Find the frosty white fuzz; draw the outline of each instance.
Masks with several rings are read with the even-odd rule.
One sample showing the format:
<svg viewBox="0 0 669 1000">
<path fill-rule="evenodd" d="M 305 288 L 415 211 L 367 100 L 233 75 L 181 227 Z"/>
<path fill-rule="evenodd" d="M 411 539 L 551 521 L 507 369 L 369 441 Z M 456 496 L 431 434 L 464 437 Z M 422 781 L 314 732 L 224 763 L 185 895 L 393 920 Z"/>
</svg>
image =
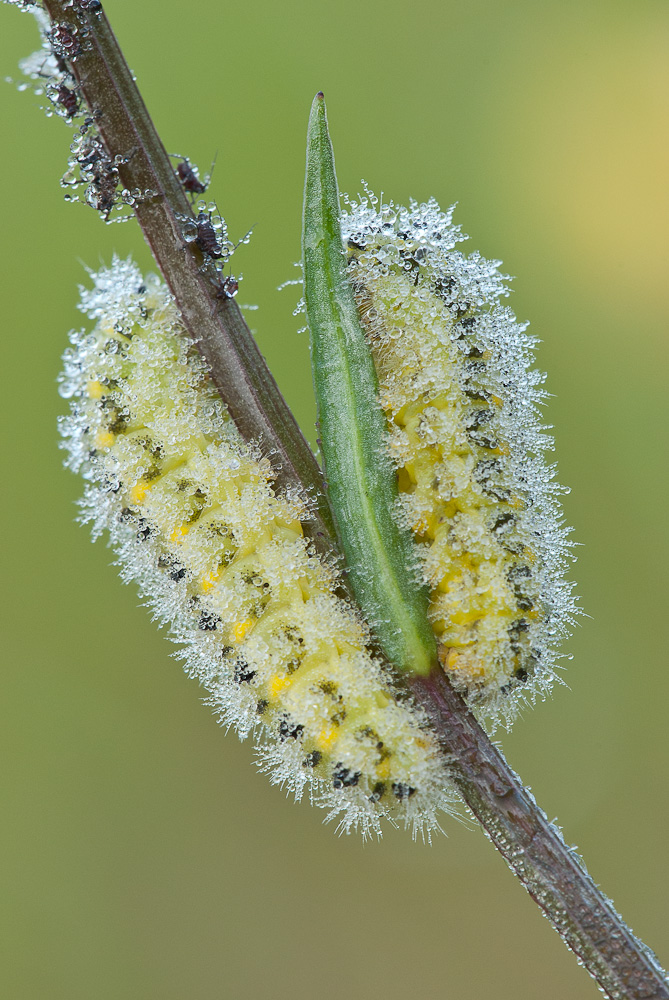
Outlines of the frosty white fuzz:
<svg viewBox="0 0 669 1000">
<path fill-rule="evenodd" d="M 436 826 L 436 811 L 453 807 L 454 799 L 434 738 L 416 707 L 399 693 L 366 646 L 366 628 L 349 605 L 336 595 L 337 573 L 314 553 L 301 531 L 308 507 L 303 497 L 274 491 L 269 463 L 241 438 L 210 381 L 204 364 L 186 337 L 166 289 L 154 277 L 144 281 L 132 262 L 119 262 L 93 276 L 94 288 L 83 292 L 81 307 L 97 324 L 92 332 L 75 333 L 66 356 L 60 392 L 72 401 L 72 414 L 61 422 L 69 466 L 87 479 L 82 519 L 93 522 L 94 535 L 108 529 L 125 580 L 136 580 L 161 621 L 170 625 L 176 640 L 185 644 L 186 670 L 202 682 L 223 724 L 234 724 L 241 737 L 255 733 L 263 767 L 299 798 L 307 786 L 312 799 L 340 818 L 340 827 L 378 833 L 382 817 L 428 832 Z"/>
<path fill-rule="evenodd" d="M 405 208 L 383 203 L 369 193 L 358 203 L 350 202 L 342 223 L 351 280 L 378 374 L 380 398 L 388 420 L 390 452 L 398 470 L 401 502 L 400 520 L 412 529 L 430 593 L 430 616 L 440 647 L 440 660 L 454 684 L 483 714 L 509 719 L 519 698 L 547 690 L 555 676 L 556 650 L 575 612 L 570 585 L 563 580 L 570 548 L 556 496 L 562 491 L 542 455 L 553 444 L 538 421 L 544 376 L 531 368 L 534 341 L 499 299 L 508 293 L 496 261 L 487 261 L 476 253 L 466 256 L 453 248 L 465 237 L 434 201 Z"/>
</svg>

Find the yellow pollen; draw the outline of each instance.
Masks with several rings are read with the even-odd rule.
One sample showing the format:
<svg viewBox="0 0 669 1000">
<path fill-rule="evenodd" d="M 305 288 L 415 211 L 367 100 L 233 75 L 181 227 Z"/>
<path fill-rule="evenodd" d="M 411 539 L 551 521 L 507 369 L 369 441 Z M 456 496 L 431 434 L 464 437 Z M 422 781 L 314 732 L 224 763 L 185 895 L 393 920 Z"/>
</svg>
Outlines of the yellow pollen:
<svg viewBox="0 0 669 1000">
<path fill-rule="evenodd" d="M 175 528 L 170 537 L 170 541 L 173 543 L 178 543 L 187 534 L 190 529 L 190 526 L 186 524 Z"/>
<path fill-rule="evenodd" d="M 336 727 L 326 726 L 321 731 L 316 738 L 316 742 L 320 749 L 327 751 L 332 747 L 336 739 Z"/>
<path fill-rule="evenodd" d="M 377 777 L 381 779 L 388 778 L 390 777 L 391 770 L 390 769 L 390 762 L 389 758 L 386 758 L 377 765 L 376 768 Z"/>
<path fill-rule="evenodd" d="M 212 589 L 217 581 L 220 577 L 220 572 L 214 571 L 201 578 L 201 589 L 205 593 Z"/>
<path fill-rule="evenodd" d="M 439 646 L 438 657 L 443 666 L 446 671 L 453 670 L 466 666 L 465 658 L 460 655 L 451 647 Z"/>
<path fill-rule="evenodd" d="M 96 380 L 88 382 L 86 390 L 88 396 L 93 399 L 100 399 L 104 393 L 104 389 L 101 383 Z"/>
<path fill-rule="evenodd" d="M 275 698 L 290 684 L 289 678 L 284 676 L 275 675 L 270 681 L 268 685 L 268 689 L 270 697 Z"/>
<path fill-rule="evenodd" d="M 142 502 L 150 488 L 150 484 L 142 480 L 141 480 L 130 489 L 130 497 L 133 502 L 138 504 Z"/>
<path fill-rule="evenodd" d="M 256 624 L 256 618 L 247 618 L 245 622 L 237 622 L 232 631 L 232 638 L 234 642 L 241 642 L 248 631 Z"/>
<path fill-rule="evenodd" d="M 97 430 L 95 437 L 95 445 L 97 449 L 109 448 L 114 444 L 115 436 L 111 431 Z"/>
<path fill-rule="evenodd" d="M 481 619 L 481 610 L 476 607 L 472 608 L 455 611 L 452 614 L 450 620 L 452 624 L 469 624 Z"/>
</svg>

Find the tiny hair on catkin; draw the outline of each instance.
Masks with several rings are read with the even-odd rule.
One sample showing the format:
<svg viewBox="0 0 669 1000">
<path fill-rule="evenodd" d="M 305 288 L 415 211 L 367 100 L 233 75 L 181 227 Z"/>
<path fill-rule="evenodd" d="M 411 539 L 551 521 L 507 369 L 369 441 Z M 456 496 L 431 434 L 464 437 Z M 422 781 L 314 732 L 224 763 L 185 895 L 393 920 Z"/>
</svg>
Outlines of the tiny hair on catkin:
<svg viewBox="0 0 669 1000">
<path fill-rule="evenodd" d="M 387 446 L 397 471 L 400 492 L 398 518 L 413 533 L 424 579 L 430 590 L 429 616 L 438 642 L 440 662 L 454 685 L 483 719 L 510 724 L 518 705 L 548 691 L 556 676 L 559 646 L 578 611 L 564 572 L 573 557 L 558 499 L 563 491 L 544 455 L 553 443 L 538 419 L 545 376 L 532 368 L 534 340 L 500 300 L 509 293 L 498 262 L 455 249 L 466 238 L 434 201 L 404 207 L 382 202 L 367 188 L 359 201 L 349 199 L 342 220 L 342 237 L 348 261 L 348 273 L 377 372 L 380 402 L 387 419 Z"/>
<path fill-rule="evenodd" d="M 241 737 L 254 734 L 262 768 L 299 799 L 305 792 L 345 829 L 379 834 L 384 819 L 430 836 L 440 810 L 452 812 L 457 800 L 434 737 L 423 715 L 370 650 L 368 630 L 359 613 L 343 597 L 337 568 L 316 554 L 301 529 L 309 511 L 309 500 L 295 491 L 279 490 L 260 448 L 243 440 L 211 382 L 206 365 L 186 335 L 167 289 L 155 276 L 143 277 L 133 262 L 115 259 L 111 267 L 92 275 L 93 289 L 82 290 L 81 307 L 95 327 L 72 334 L 61 380 L 61 394 L 71 402 L 71 413 L 60 422 L 68 466 L 86 479 L 81 520 L 92 523 L 94 537 L 107 530 L 124 580 L 136 582 L 160 622 L 168 625 L 181 650 L 187 672 L 199 680 L 222 724 L 234 726 Z"/>
</svg>

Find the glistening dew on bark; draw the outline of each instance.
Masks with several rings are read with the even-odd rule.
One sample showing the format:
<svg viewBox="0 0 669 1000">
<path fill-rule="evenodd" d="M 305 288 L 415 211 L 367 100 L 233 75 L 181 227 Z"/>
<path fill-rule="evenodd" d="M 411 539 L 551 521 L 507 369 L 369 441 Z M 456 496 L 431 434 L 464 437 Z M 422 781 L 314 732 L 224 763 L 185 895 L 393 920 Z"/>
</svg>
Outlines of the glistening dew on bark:
<svg viewBox="0 0 669 1000">
<path fill-rule="evenodd" d="M 60 392 L 72 401 L 72 414 L 61 423 L 69 466 L 87 479 L 82 518 L 92 523 L 95 536 L 107 528 L 125 581 L 136 581 L 158 618 L 181 644 L 187 671 L 201 681 L 222 723 L 234 725 L 242 737 L 254 732 L 262 767 L 299 798 L 306 787 L 313 801 L 340 817 L 340 828 L 379 833 L 382 818 L 428 833 L 437 826 L 437 810 L 451 811 L 456 799 L 435 741 L 419 709 L 399 691 L 368 648 L 368 632 L 358 613 L 336 593 L 340 585 L 336 569 L 318 556 L 303 535 L 302 521 L 308 519 L 308 502 L 297 491 L 275 490 L 270 466 L 257 449 L 243 441 L 209 379 L 206 366 L 185 335 L 171 298 L 157 278 L 143 279 L 133 263 L 118 261 L 93 277 L 94 289 L 82 292 L 82 308 L 97 324 L 92 332 L 73 333 Z"/>
</svg>

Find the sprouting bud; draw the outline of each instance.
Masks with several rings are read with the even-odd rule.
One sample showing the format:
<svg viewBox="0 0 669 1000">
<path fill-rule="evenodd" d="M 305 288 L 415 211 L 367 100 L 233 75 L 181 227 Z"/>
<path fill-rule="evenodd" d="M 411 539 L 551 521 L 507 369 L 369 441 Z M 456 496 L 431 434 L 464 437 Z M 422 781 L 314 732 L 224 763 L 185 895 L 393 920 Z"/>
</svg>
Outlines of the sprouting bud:
<svg viewBox="0 0 669 1000">
<path fill-rule="evenodd" d="M 544 376 L 532 368 L 534 342 L 500 299 L 509 293 L 496 262 L 454 249 L 465 237 L 434 201 L 405 208 L 380 202 L 369 191 L 358 203 L 350 202 L 342 221 L 342 235 L 348 256 L 348 273 L 377 373 L 380 401 L 387 420 L 386 446 L 397 471 L 400 497 L 397 519 L 413 533 L 429 595 L 429 615 L 439 646 L 439 659 L 454 684 L 482 714 L 509 720 L 517 701 L 547 691 L 555 677 L 557 649 L 576 613 L 571 586 L 563 577 L 572 556 L 557 497 L 565 491 L 554 482 L 554 467 L 545 463 L 544 452 L 553 446 L 538 418 Z"/>
<path fill-rule="evenodd" d="M 82 293 L 82 308 L 96 324 L 92 332 L 74 333 L 61 380 L 61 393 L 71 400 L 72 413 L 61 422 L 69 466 L 87 479 L 82 519 L 93 523 L 94 535 L 108 529 L 125 581 L 136 581 L 158 617 L 182 645 L 187 672 L 201 681 L 222 723 L 235 726 L 241 737 L 254 733 L 263 768 L 299 798 L 304 790 L 347 830 L 358 827 L 365 834 L 379 831 L 383 817 L 428 833 L 437 825 L 436 812 L 451 808 L 455 799 L 435 740 L 419 710 L 402 694 L 370 651 L 368 630 L 358 613 L 340 595 L 342 587 L 334 568 L 315 554 L 301 528 L 309 513 L 306 497 L 274 489 L 271 467 L 256 448 L 243 441 L 211 382 L 206 367 L 185 334 L 169 294 L 157 278 L 143 279 L 134 264 L 116 260 L 111 268 L 93 275 L 94 289 Z"/>
</svg>

